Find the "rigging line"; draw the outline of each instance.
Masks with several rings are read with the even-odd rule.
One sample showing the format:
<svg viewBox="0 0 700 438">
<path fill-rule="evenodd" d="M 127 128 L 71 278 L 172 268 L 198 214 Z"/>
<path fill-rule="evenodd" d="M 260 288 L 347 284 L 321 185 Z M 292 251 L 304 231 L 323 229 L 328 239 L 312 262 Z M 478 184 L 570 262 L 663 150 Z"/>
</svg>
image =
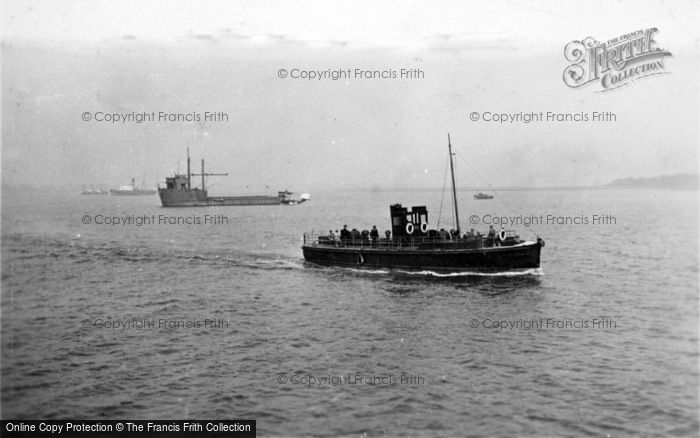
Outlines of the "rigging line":
<svg viewBox="0 0 700 438">
<path fill-rule="evenodd" d="M 441 218 L 443 204 L 445 191 L 447 182 L 447 175 L 449 163 L 449 156 L 446 163 L 446 165 L 444 175 L 444 179 L 442 192 L 440 206 L 437 224 L 437 229 L 439 229 L 439 226 Z"/>
<path fill-rule="evenodd" d="M 490 184 L 479 174 L 477 170 L 472 167 L 466 160 L 463 160 L 466 165 L 474 172 L 482 182 L 489 187 L 488 191 L 492 193 L 497 200 L 502 203 L 515 215 L 518 213 L 507 203 L 499 196 L 496 196 L 496 192 L 490 189 Z M 524 226 L 538 237 L 543 237 L 543 235 L 539 233 L 530 226 L 524 223 L 523 224 Z M 460 158 L 461 160 L 461 155 Z"/>
</svg>

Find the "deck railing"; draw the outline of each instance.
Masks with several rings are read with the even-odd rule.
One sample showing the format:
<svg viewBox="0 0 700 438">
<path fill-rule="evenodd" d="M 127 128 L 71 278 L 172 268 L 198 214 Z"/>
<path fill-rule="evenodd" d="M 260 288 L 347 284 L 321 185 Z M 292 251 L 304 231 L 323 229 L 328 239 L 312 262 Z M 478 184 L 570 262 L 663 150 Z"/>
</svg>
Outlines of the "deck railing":
<svg viewBox="0 0 700 438">
<path fill-rule="evenodd" d="M 401 248 L 405 249 L 413 247 L 417 248 L 436 247 L 477 248 L 497 246 L 503 243 L 512 245 L 516 239 L 515 231 L 507 231 L 504 241 L 499 240 L 498 234 L 494 237 L 478 234 L 473 236 L 461 237 L 440 235 L 432 237 L 422 236 L 382 237 L 375 239 L 368 237 L 352 237 L 344 239 L 327 234 L 311 233 L 304 233 L 303 242 L 305 246 L 313 246 L 363 249 L 367 248 L 384 249 Z"/>
</svg>

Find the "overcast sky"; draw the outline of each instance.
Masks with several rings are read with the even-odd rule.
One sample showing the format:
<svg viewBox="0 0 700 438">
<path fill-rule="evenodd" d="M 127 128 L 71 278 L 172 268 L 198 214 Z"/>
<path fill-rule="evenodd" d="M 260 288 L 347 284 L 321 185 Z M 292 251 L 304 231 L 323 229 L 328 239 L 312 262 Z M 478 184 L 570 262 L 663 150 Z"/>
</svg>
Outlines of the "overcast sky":
<svg viewBox="0 0 700 438">
<path fill-rule="evenodd" d="M 697 40 L 692 30 L 700 16 L 696 1 L 606 1 L 569 2 L 557 1 L 484 1 L 480 2 L 450 1 L 338 1 L 316 0 L 295 1 L 255 0 L 248 1 L 134 0 L 17 1 L 3 2 L 3 31 L 5 36 L 60 39 L 69 38 L 98 40 L 110 36 L 133 35 L 145 38 L 176 38 L 190 34 L 213 34 L 225 29 L 244 35 L 281 35 L 305 41 L 344 41 L 361 46 L 414 46 L 436 35 L 461 35 L 467 38 L 492 43 L 498 41 L 525 39 L 526 43 L 539 46 L 544 42 L 561 43 L 561 35 L 605 35 L 619 28 L 619 33 L 647 26 L 661 27 L 666 41 L 675 46 L 682 42 L 689 43 Z"/>
<path fill-rule="evenodd" d="M 183 164 L 185 147 L 191 147 L 194 159 L 207 158 L 210 170 L 232 173 L 216 185 L 227 190 L 282 185 L 299 191 L 337 187 L 442 187 L 446 157 L 446 134 L 450 131 L 458 156 L 458 181 L 463 185 L 581 185 L 607 182 L 613 178 L 698 171 L 700 54 L 697 29 L 700 13 L 698 2 L 627 1 L 609 2 L 552 2 L 280 1 L 90 1 L 17 1 L 2 3 L 2 166 L 4 183 L 118 186 L 133 177 L 154 183 Z M 595 87 L 567 88 L 562 80 L 565 44 L 590 36 L 603 41 L 650 26 L 658 28 L 656 43 L 674 55 L 665 59 L 667 74 L 648 78 L 611 93 L 595 93 Z M 226 112 L 229 122 L 109 125 L 80 119 L 85 112 Z M 617 121 L 602 124 L 582 123 L 498 124 L 469 120 L 470 113 L 488 111 L 509 113 L 550 111 L 560 113 L 614 112 Z M 318 70 L 336 69 L 390 70 L 419 68 L 425 77 L 410 80 L 382 79 L 308 81 L 277 77 L 280 68 Z M 468 166 L 473 166 L 484 179 L 477 178 Z"/>
</svg>

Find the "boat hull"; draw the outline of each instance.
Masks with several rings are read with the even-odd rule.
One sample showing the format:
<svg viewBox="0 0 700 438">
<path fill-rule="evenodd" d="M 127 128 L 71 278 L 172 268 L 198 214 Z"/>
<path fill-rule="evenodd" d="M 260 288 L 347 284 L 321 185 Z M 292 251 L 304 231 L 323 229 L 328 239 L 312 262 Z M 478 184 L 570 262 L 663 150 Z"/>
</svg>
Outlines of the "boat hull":
<svg viewBox="0 0 700 438">
<path fill-rule="evenodd" d="M 177 191 L 162 189 L 159 192 L 160 199 L 163 207 L 196 207 L 219 206 L 243 206 L 268 205 L 295 204 L 304 202 L 307 199 L 295 199 L 291 200 L 278 196 L 234 196 L 212 197 L 208 196 L 205 192 L 199 190 Z"/>
<path fill-rule="evenodd" d="M 302 249 L 304 257 L 307 261 L 320 265 L 362 268 L 383 268 L 407 270 L 422 270 L 438 272 L 500 272 L 518 270 L 536 269 L 540 267 L 540 255 L 542 244 L 538 242 L 526 242 L 519 245 L 473 249 L 397 249 L 342 247 L 303 245 Z"/>
</svg>

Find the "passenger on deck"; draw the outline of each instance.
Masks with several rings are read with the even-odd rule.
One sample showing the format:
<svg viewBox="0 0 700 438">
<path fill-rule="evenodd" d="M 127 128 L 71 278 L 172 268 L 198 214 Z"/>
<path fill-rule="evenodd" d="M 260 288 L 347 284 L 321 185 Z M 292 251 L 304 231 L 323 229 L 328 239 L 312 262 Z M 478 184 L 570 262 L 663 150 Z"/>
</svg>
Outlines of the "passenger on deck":
<svg viewBox="0 0 700 438">
<path fill-rule="evenodd" d="M 340 232 L 340 237 L 343 241 L 351 238 L 350 232 L 347 228 L 347 225 L 344 225 L 343 229 Z"/>
<path fill-rule="evenodd" d="M 370 231 L 368 230 L 362 230 L 361 233 L 361 237 L 363 241 L 369 241 L 370 239 Z"/>
<path fill-rule="evenodd" d="M 475 237 L 476 239 L 477 248 L 479 248 L 483 247 L 484 242 L 483 241 L 483 237 L 479 230 L 478 232 L 477 230 Z"/>
<path fill-rule="evenodd" d="M 489 246 L 493 246 L 495 242 L 495 238 L 496 234 L 495 229 L 492 227 L 494 226 L 490 226 L 487 238 L 487 241 Z"/>
<path fill-rule="evenodd" d="M 379 236 L 379 233 L 377 228 L 375 224 L 370 232 L 370 237 L 373 243 L 374 243 L 378 240 Z"/>
<path fill-rule="evenodd" d="M 342 241 L 339 237 L 342 235 L 340 233 L 337 229 L 335 232 L 336 239 L 335 244 L 335 246 L 339 246 L 343 245 Z"/>
<path fill-rule="evenodd" d="M 336 236 L 333 231 L 334 230 L 329 230 L 329 239 L 333 242 L 337 241 L 336 240 Z"/>
</svg>

